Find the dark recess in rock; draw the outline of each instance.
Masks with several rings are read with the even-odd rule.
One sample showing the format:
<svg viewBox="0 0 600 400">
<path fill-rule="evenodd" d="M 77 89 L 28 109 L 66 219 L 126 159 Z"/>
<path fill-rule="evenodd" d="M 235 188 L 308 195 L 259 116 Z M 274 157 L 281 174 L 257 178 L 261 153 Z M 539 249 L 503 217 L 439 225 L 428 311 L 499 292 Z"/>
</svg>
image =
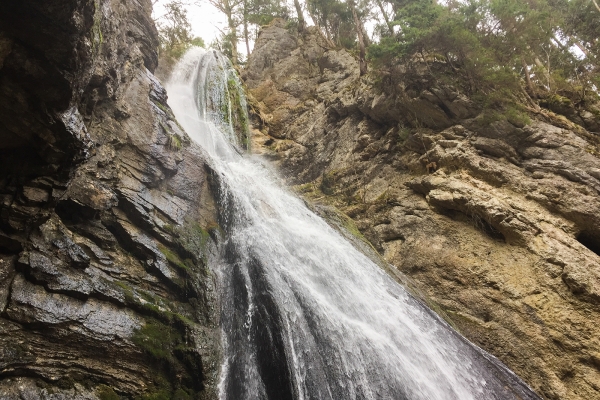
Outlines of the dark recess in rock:
<svg viewBox="0 0 600 400">
<path fill-rule="evenodd" d="M 588 249 L 596 254 L 596 255 L 600 256 L 600 240 L 597 235 L 595 235 L 587 231 L 582 231 L 577 237 L 577 241 L 584 245 Z"/>
</svg>

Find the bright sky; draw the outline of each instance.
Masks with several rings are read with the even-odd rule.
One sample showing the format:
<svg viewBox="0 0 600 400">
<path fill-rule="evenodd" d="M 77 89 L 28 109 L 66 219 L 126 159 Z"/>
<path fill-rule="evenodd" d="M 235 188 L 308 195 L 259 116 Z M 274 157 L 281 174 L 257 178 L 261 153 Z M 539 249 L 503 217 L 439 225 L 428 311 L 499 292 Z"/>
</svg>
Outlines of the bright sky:
<svg viewBox="0 0 600 400">
<path fill-rule="evenodd" d="M 220 12 L 206 1 L 198 2 L 201 6 L 193 5 L 187 6 L 188 14 L 188 18 L 192 26 L 193 34 L 202 38 L 208 46 L 215 38 L 220 36 L 219 29 L 226 32 L 226 19 L 223 13 Z M 153 18 L 157 19 L 165 14 L 164 4 L 168 3 L 168 0 L 159 0 L 154 6 Z"/>
<path fill-rule="evenodd" d="M 225 15 L 219 11 L 206 0 L 187 0 L 187 3 L 196 3 L 200 5 L 190 5 L 186 7 L 194 36 L 198 36 L 202 38 L 208 47 L 216 38 L 221 37 L 221 32 L 227 32 L 227 21 Z M 164 4 L 168 3 L 170 0 L 158 0 L 154 6 L 153 16 L 155 20 L 158 19 L 165 14 Z M 242 57 L 246 57 L 246 48 L 242 39 L 238 43 L 238 53 Z M 365 22 L 365 27 L 372 37 L 375 22 L 373 20 Z M 312 21 L 305 15 L 306 22 L 310 25 Z M 254 43 L 251 39 L 250 47 L 251 51 Z"/>
<path fill-rule="evenodd" d="M 219 11 L 206 0 L 187 0 L 187 3 L 196 3 L 200 5 L 190 5 L 186 7 L 188 14 L 188 18 L 192 26 L 193 34 L 202 38 L 208 47 L 216 38 L 221 37 L 221 32 L 227 32 L 227 21 L 225 15 Z M 154 6 L 153 14 L 154 20 L 158 19 L 165 14 L 164 6 L 170 0 L 158 0 Z M 242 57 L 246 58 L 246 47 L 244 41 L 240 38 L 238 45 L 238 54 Z M 250 39 L 250 49 L 252 50 L 254 43 Z"/>
</svg>

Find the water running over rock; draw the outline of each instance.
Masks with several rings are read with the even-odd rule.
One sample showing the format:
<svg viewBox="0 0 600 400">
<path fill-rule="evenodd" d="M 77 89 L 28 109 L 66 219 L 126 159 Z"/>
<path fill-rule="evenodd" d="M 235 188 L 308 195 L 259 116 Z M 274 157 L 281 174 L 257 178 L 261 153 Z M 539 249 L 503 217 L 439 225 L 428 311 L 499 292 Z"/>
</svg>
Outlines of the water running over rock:
<svg viewBox="0 0 600 400">
<path fill-rule="evenodd" d="M 495 358 L 470 343 L 456 332 L 305 206 L 302 201 L 278 185 L 276 177 L 255 158 L 239 153 L 247 132 L 238 133 L 246 114 L 237 111 L 245 102 L 238 79 L 223 55 L 195 48 L 187 54 L 177 67 L 168 88 L 169 103 L 186 132 L 210 154 L 220 190 L 221 224 L 227 238 L 223 248 L 223 264 L 216 268 L 221 287 L 224 359 L 221 372 L 220 395 L 223 400 L 260 399 L 538 399 L 537 395 Z"/>
</svg>

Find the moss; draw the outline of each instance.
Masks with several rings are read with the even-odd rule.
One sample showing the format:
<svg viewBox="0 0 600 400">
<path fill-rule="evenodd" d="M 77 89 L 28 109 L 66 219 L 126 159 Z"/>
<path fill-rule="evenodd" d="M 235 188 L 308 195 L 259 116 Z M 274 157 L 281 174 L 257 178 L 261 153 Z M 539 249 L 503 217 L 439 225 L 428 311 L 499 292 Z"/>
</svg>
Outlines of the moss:
<svg viewBox="0 0 600 400">
<path fill-rule="evenodd" d="M 157 388 L 159 389 L 152 390 L 138 397 L 137 398 L 137 399 L 142 400 L 170 400 L 172 399 L 170 390 L 165 388 Z"/>
<path fill-rule="evenodd" d="M 91 31 L 92 41 L 92 49 L 97 52 L 101 47 L 103 43 L 103 36 L 101 26 L 102 18 L 102 14 L 100 10 L 100 4 L 99 0 L 94 0 L 94 5 L 95 9 L 94 10 L 93 23 Z"/>
<path fill-rule="evenodd" d="M 121 281 L 115 281 L 115 284 L 120 287 L 123 291 L 125 298 L 126 301 L 130 303 L 134 303 L 135 301 L 133 289 L 128 285 L 125 283 Z"/>
<path fill-rule="evenodd" d="M 184 263 L 178 255 L 165 246 L 159 243 L 158 247 L 161 252 L 172 265 L 184 271 L 189 271 L 189 267 Z"/>
<path fill-rule="evenodd" d="M 152 315 L 159 316 L 162 311 L 161 310 L 156 304 L 151 303 L 147 302 L 149 303 L 144 303 L 142 306 L 144 310 L 148 313 Z"/>
<path fill-rule="evenodd" d="M 398 133 L 398 142 L 404 143 L 410 134 L 410 128 L 404 127 L 400 127 Z"/>
<path fill-rule="evenodd" d="M 568 107 L 572 107 L 573 105 L 572 101 L 568 98 L 557 94 L 553 94 L 543 101 L 542 103 L 549 105 Z"/>
<path fill-rule="evenodd" d="M 169 224 L 166 224 L 162 226 L 162 230 L 163 230 L 171 235 L 176 236 L 176 233 L 175 228 L 173 225 Z"/>
<path fill-rule="evenodd" d="M 178 344 L 182 342 L 181 334 L 174 328 L 155 319 L 149 319 L 145 325 L 134 333 L 132 339 L 134 343 L 152 357 L 158 360 L 172 361 L 172 352 Z"/>
<path fill-rule="evenodd" d="M 360 231 L 352 219 L 344 214 L 340 213 L 341 221 L 343 226 L 346 231 L 354 236 L 360 240 L 365 242 L 369 242 L 367 240 Z"/>
<path fill-rule="evenodd" d="M 182 142 L 181 137 L 177 134 L 172 134 L 168 136 L 168 138 L 167 147 L 173 150 L 178 151 L 182 149 Z"/>
<path fill-rule="evenodd" d="M 165 323 L 153 318 L 147 319 L 146 324 L 135 332 L 132 338 L 133 342 L 145 352 L 150 358 L 149 366 L 152 372 L 152 384 L 146 392 L 135 398 L 139 400 L 160 399 L 190 399 L 197 395 L 195 390 L 202 390 L 202 380 L 198 376 L 202 368 L 200 357 L 194 347 L 187 344 L 187 340 L 184 340 L 185 324 L 192 323 L 186 318 L 178 314 L 168 312 L 164 314 L 170 317 L 173 322 Z"/>
<path fill-rule="evenodd" d="M 180 388 L 173 393 L 173 395 L 172 400 L 191 400 L 192 398 L 190 394 L 186 391 Z"/>
<path fill-rule="evenodd" d="M 166 126 L 163 122 L 159 122 L 160 127 L 161 127 L 166 134 L 169 134 L 170 130 L 168 126 Z"/>
<path fill-rule="evenodd" d="M 153 101 L 154 104 L 166 114 L 169 116 L 171 115 L 171 111 L 165 106 L 161 103 L 157 101 Z"/>
<path fill-rule="evenodd" d="M 373 203 L 378 204 L 387 204 L 390 200 L 390 196 L 388 190 L 386 190 L 374 200 Z"/>
<path fill-rule="evenodd" d="M 326 195 L 333 195 L 335 192 L 336 176 L 335 171 L 330 171 L 332 172 L 323 173 L 320 186 L 320 190 Z"/>
<path fill-rule="evenodd" d="M 241 83 L 239 83 L 235 76 L 231 75 L 227 81 L 227 89 L 229 100 L 226 105 L 225 110 L 222 110 L 223 116 L 227 118 L 227 123 L 232 122 L 235 131 L 238 137 L 239 142 L 244 149 L 249 149 L 250 145 L 250 137 L 249 120 L 247 111 L 246 100 L 243 98 L 239 87 Z M 229 115 L 231 114 L 232 121 L 229 120 Z"/>
<path fill-rule="evenodd" d="M 110 387 L 106 385 L 99 385 L 96 389 L 96 393 L 99 399 L 102 400 L 120 400 L 120 396 Z"/>
<path fill-rule="evenodd" d="M 298 193 L 303 194 L 314 192 L 316 189 L 314 183 L 310 182 L 312 183 L 308 183 L 296 186 L 294 188 Z"/>
</svg>

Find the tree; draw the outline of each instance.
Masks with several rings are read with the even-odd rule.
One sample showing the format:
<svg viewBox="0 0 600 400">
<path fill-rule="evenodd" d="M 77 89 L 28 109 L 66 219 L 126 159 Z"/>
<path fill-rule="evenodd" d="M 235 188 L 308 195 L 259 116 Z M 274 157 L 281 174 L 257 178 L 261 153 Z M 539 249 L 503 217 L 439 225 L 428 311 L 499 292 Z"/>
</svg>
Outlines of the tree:
<svg viewBox="0 0 600 400">
<path fill-rule="evenodd" d="M 352 13 L 359 46 L 359 71 L 361 77 L 367 73 L 366 48 L 364 34 L 364 29 L 363 25 L 358 16 L 354 2 L 354 0 L 347 0 Z"/>
<path fill-rule="evenodd" d="M 204 47 L 204 42 L 202 38 L 197 37 L 193 37 L 190 23 L 187 16 L 186 3 L 176 0 L 172 0 L 165 4 L 165 14 L 156 21 L 160 43 L 160 55 L 164 62 L 171 65 L 182 56 L 189 47 L 194 46 Z"/>
<path fill-rule="evenodd" d="M 244 15 L 243 7 L 245 2 L 244 0 L 206 0 L 227 17 L 228 31 L 225 35 L 226 40 L 230 43 L 231 60 L 234 65 L 238 64 L 239 60 L 237 48 L 238 40 L 238 35 L 237 31 L 240 21 L 239 15 Z"/>
</svg>

